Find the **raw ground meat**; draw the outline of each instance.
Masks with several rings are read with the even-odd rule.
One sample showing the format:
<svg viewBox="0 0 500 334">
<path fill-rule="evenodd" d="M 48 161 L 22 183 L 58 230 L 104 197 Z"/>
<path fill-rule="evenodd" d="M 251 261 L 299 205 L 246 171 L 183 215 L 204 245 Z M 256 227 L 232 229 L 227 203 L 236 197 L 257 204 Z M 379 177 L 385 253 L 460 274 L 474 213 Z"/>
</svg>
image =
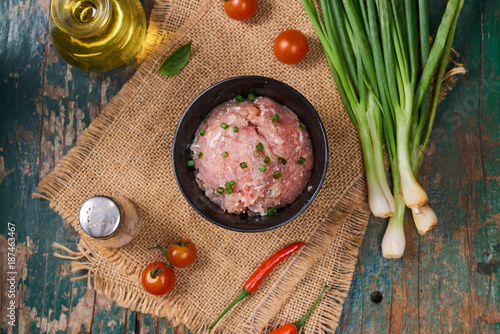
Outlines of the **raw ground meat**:
<svg viewBox="0 0 500 334">
<path fill-rule="evenodd" d="M 301 129 L 297 116 L 289 109 L 266 97 L 258 97 L 252 102 L 246 101 L 239 103 L 231 100 L 213 109 L 208 118 L 200 125 L 191 148 L 196 170 L 196 181 L 209 199 L 230 213 L 266 214 L 268 208 L 272 207 L 276 209 L 290 204 L 303 192 L 310 177 L 313 164 L 313 153 L 312 144 L 306 129 Z M 223 195 L 216 192 L 218 187 L 226 188 L 225 183 L 235 181 L 232 194 L 228 194 L 225 188 Z M 256 146 L 261 142 L 264 148 L 257 157 Z M 281 178 L 277 179 L 273 178 L 273 174 L 281 171 Z M 279 115 L 279 120 L 275 122 L 271 121 L 274 114 Z M 305 163 L 301 165 L 297 164 L 300 157 L 305 158 Z M 284 165 L 278 161 L 279 156 L 288 162 Z M 264 161 L 264 156 L 269 156 L 270 161 L 267 165 Z M 246 162 L 247 168 L 242 169 L 239 164 Z M 227 130 L 221 127 L 222 122 L 228 125 Z M 264 165 L 266 169 L 263 173 L 258 167 Z M 222 156 L 222 152 L 228 152 L 227 158 Z M 238 132 L 233 131 L 234 126 L 238 127 Z M 200 135 L 201 130 L 205 131 L 204 136 Z"/>
</svg>

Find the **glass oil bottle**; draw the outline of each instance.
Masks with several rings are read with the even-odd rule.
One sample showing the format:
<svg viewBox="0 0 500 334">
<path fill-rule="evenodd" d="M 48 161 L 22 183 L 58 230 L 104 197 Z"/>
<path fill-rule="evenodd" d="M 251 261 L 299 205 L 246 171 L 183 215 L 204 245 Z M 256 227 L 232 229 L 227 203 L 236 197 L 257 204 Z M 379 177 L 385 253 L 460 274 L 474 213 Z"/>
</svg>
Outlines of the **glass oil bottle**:
<svg viewBox="0 0 500 334">
<path fill-rule="evenodd" d="M 145 14 L 141 4 L 138 0 L 51 0 L 51 19 L 50 32 L 53 44 L 59 55 L 71 65 L 86 71 L 105 71 L 110 70 L 124 63 L 140 51 L 146 30 L 146 23 Z"/>
</svg>

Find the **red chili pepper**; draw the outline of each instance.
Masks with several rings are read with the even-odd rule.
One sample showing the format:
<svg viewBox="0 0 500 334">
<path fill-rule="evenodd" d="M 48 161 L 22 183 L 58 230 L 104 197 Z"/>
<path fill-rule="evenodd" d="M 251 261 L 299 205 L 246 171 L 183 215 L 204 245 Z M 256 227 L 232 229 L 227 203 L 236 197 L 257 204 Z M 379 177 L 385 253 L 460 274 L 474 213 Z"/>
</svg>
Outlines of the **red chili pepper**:
<svg viewBox="0 0 500 334">
<path fill-rule="evenodd" d="M 283 326 L 276 329 L 269 333 L 270 334 L 297 334 L 304 323 L 310 315 L 317 305 L 325 292 L 328 286 L 324 286 L 320 294 L 314 303 L 304 316 L 301 319 L 294 323 L 288 323 Z"/>
<path fill-rule="evenodd" d="M 211 329 L 215 326 L 222 317 L 237 303 L 241 300 L 255 291 L 267 275 L 281 262 L 286 258 L 307 244 L 299 242 L 289 245 L 280 250 L 266 260 L 262 265 L 257 268 L 244 285 L 244 288 L 240 295 L 223 311 L 220 315 L 209 327 Z"/>
</svg>

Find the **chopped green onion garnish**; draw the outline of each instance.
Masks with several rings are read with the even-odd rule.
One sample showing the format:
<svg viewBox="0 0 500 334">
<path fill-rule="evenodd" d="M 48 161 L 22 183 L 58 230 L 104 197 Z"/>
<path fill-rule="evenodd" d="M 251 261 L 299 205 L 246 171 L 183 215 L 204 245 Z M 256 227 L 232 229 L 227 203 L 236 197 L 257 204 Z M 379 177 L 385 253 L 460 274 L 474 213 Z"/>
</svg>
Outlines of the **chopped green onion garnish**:
<svg viewBox="0 0 500 334">
<path fill-rule="evenodd" d="M 303 165 L 305 163 L 306 159 L 303 157 L 299 157 L 298 162 L 299 165 Z"/>
<path fill-rule="evenodd" d="M 231 186 L 235 185 L 236 182 L 233 180 L 229 182 L 230 187 Z"/>
<path fill-rule="evenodd" d="M 232 187 L 230 183 L 231 182 L 227 182 L 225 185 L 226 190 L 228 194 L 231 194 L 233 191 Z"/>
<path fill-rule="evenodd" d="M 189 167 L 194 167 L 195 165 L 195 164 L 194 160 L 188 160 L 186 164 L 188 168 Z"/>
<path fill-rule="evenodd" d="M 278 162 L 284 164 L 282 165 L 286 165 L 287 161 L 288 160 L 283 159 L 285 158 L 278 157 Z"/>
<path fill-rule="evenodd" d="M 237 126 L 234 126 L 233 128 L 233 132 L 235 132 L 235 133 L 239 131 Z"/>
<path fill-rule="evenodd" d="M 218 192 L 216 193 L 222 194 L 224 192 L 224 188 L 220 187 L 218 187 L 216 191 Z"/>
<path fill-rule="evenodd" d="M 247 168 L 247 164 L 245 162 L 241 162 L 243 163 L 240 163 L 240 167 L 243 169 Z"/>
<path fill-rule="evenodd" d="M 264 158 L 264 163 L 269 164 L 270 162 L 270 157 L 266 155 Z"/>
<path fill-rule="evenodd" d="M 273 174 L 273 178 L 277 180 L 281 178 L 282 175 L 280 171 L 278 171 Z"/>
<path fill-rule="evenodd" d="M 244 101 L 244 100 L 243 96 L 239 95 L 238 94 L 235 98 L 235 101 L 238 103 L 240 103 Z"/>
<path fill-rule="evenodd" d="M 225 158 L 229 155 L 227 151 L 225 151 L 221 153 L 222 157 Z"/>
<path fill-rule="evenodd" d="M 255 100 L 255 95 L 251 93 L 248 95 L 248 100 L 252 102 Z"/>
<path fill-rule="evenodd" d="M 257 150 L 256 149 L 253 153 L 254 157 L 256 157 L 260 156 L 260 152 Z"/>
<path fill-rule="evenodd" d="M 208 115 L 207 113 L 203 121 L 205 123 L 207 123 L 209 117 L 209 113 Z"/>
<path fill-rule="evenodd" d="M 259 152 L 263 151 L 264 147 L 262 143 L 258 143 L 256 146 L 256 147 Z"/>
<path fill-rule="evenodd" d="M 267 171 L 266 170 L 266 167 L 263 165 L 261 165 L 257 168 L 263 172 Z"/>
<path fill-rule="evenodd" d="M 299 126 L 300 129 L 306 129 L 306 125 L 302 123 L 300 123 Z"/>
<path fill-rule="evenodd" d="M 198 155 L 198 157 L 200 160 L 203 156 L 203 154 L 201 151 Z"/>
<path fill-rule="evenodd" d="M 274 217 L 276 213 L 276 210 L 272 207 L 271 207 L 267 209 L 267 215 L 271 217 Z"/>
<path fill-rule="evenodd" d="M 220 125 L 223 129 L 227 129 L 229 126 L 225 123 L 223 123 Z"/>
<path fill-rule="evenodd" d="M 278 114 L 274 114 L 272 117 L 272 121 L 274 122 L 278 122 L 279 118 L 279 115 Z"/>
<path fill-rule="evenodd" d="M 200 136 L 204 136 L 206 132 L 205 130 L 201 130 L 200 132 Z"/>
</svg>

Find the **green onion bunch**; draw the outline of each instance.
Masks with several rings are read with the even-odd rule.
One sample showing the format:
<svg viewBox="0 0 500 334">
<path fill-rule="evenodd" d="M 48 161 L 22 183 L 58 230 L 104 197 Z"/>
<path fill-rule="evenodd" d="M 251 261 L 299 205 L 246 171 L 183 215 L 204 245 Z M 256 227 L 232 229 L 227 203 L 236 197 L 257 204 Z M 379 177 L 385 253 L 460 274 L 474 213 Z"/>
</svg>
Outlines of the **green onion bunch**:
<svg viewBox="0 0 500 334">
<path fill-rule="evenodd" d="M 431 48 L 430 43 L 427 0 L 320 0 L 317 8 L 313 0 L 301 0 L 320 40 L 340 96 L 348 114 L 360 137 L 368 187 L 369 204 L 374 217 L 390 217 L 382 243 L 383 257 L 398 258 L 403 255 L 405 244 L 403 224 L 406 206 L 411 209 L 417 229 L 423 235 L 437 225 L 437 217 L 428 203 L 428 196 L 418 181 L 418 174 L 433 126 L 442 82 L 446 69 L 458 19 L 464 0 L 449 0 Z M 384 155 L 384 141 L 392 172 L 393 188 L 391 192 L 385 172 Z M 435 75 L 434 86 L 431 95 L 431 81 Z"/>
</svg>

